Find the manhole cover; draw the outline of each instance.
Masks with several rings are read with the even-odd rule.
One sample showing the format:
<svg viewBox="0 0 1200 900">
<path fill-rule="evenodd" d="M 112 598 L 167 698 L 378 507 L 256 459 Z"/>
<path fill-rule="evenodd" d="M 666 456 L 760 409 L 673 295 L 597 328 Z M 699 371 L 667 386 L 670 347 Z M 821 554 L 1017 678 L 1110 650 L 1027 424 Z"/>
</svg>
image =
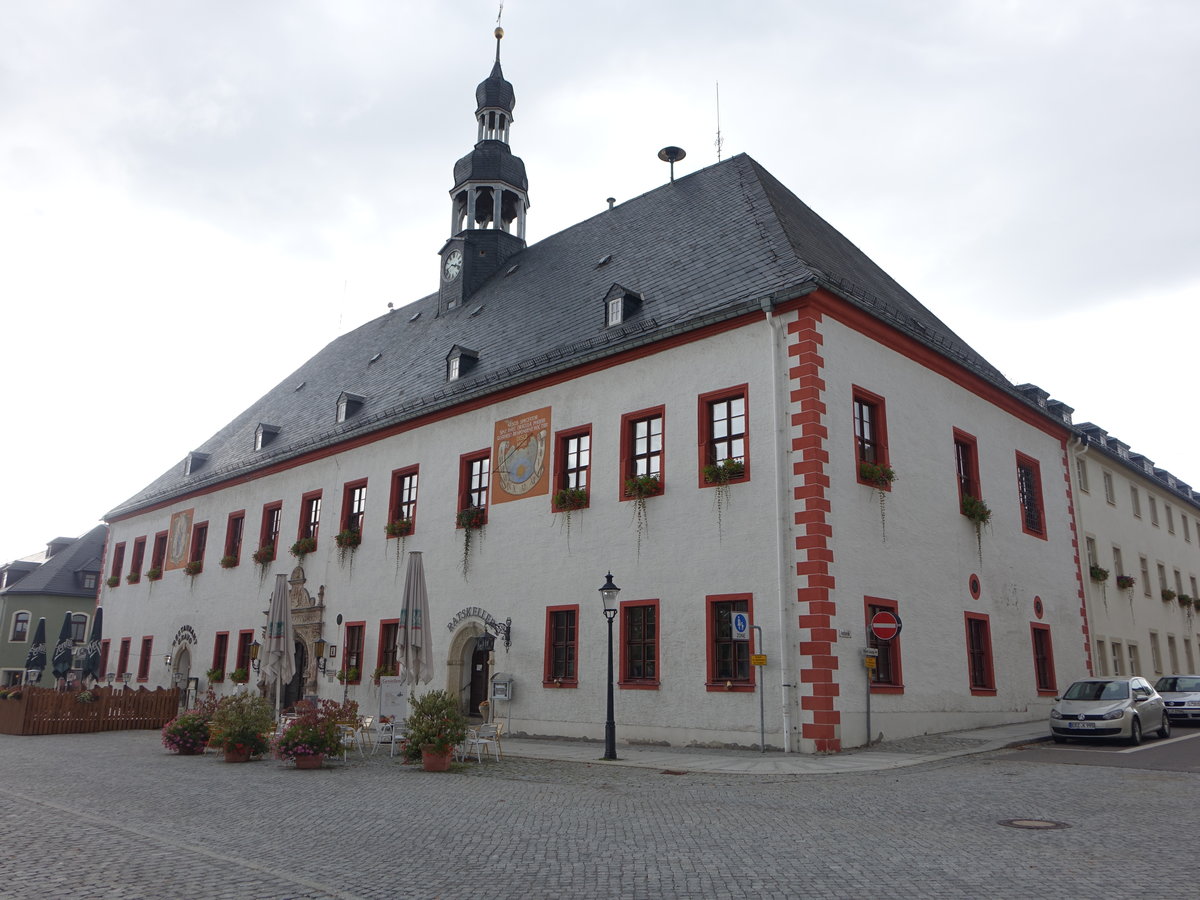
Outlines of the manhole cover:
<svg viewBox="0 0 1200 900">
<path fill-rule="evenodd" d="M 1030 819 L 1012 819 L 1010 820 L 1001 820 L 998 824 L 1008 827 L 1033 830 L 1044 830 L 1059 829 L 1071 827 L 1066 823 L 1048 820 Z"/>
</svg>

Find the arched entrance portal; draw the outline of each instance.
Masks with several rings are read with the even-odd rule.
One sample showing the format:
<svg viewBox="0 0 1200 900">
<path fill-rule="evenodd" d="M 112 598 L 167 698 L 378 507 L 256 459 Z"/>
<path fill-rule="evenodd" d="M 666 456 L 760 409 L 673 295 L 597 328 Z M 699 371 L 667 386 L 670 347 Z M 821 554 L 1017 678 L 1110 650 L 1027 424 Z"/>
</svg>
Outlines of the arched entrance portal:
<svg viewBox="0 0 1200 900">
<path fill-rule="evenodd" d="M 487 633 L 481 622 L 467 621 L 457 632 L 452 639 L 447 661 L 448 669 L 448 689 L 460 699 L 460 708 L 466 715 L 479 716 L 479 703 L 487 699 L 490 680 L 490 652 L 480 649 L 479 640 Z"/>
<path fill-rule="evenodd" d="M 191 667 L 191 656 L 188 644 L 183 643 L 174 655 L 172 670 L 172 682 L 171 687 L 178 687 L 180 691 L 180 707 L 185 709 L 191 706 L 193 698 L 189 696 L 189 683 Z"/>
<path fill-rule="evenodd" d="M 308 655 L 306 647 L 302 641 L 296 640 L 294 644 L 294 657 L 295 669 L 293 677 L 283 688 L 281 704 L 283 708 L 293 706 L 296 702 L 304 697 L 304 686 Z"/>
</svg>

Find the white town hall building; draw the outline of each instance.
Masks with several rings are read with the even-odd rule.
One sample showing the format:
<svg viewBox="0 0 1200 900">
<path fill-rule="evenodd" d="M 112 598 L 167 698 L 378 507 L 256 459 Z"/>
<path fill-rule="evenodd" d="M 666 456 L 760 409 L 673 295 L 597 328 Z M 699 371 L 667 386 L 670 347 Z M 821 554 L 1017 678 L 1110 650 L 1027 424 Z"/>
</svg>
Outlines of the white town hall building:
<svg viewBox="0 0 1200 900">
<path fill-rule="evenodd" d="M 615 633 L 618 732 L 622 740 L 691 745 L 758 745 L 760 688 L 764 693 L 766 745 L 801 752 L 835 751 L 877 739 L 1037 718 L 1064 684 L 1087 673 L 1089 641 L 1070 485 L 1069 413 L 1012 384 L 851 243 L 745 154 L 672 181 L 530 246 L 524 241 L 529 182 L 509 143 L 515 96 L 497 61 L 477 90 L 478 143 L 453 168 L 450 233 L 441 238 L 436 292 L 345 333 L 141 491 L 111 511 L 102 592 L 110 671 L 131 673 L 132 684 L 168 685 L 178 674 L 227 691 L 261 633 L 275 573 L 291 577 L 298 674 L 287 695 L 350 696 L 369 710 L 379 702 L 373 673 L 392 672 L 406 553 L 423 553 L 437 674 L 429 686 L 450 688 L 472 712 L 498 672 L 511 676 L 511 697 L 493 708 L 516 734 L 599 738 L 603 731 L 609 650 L 598 590 L 610 570 L 621 591 Z M 890 643 L 870 638 L 867 620 L 878 611 L 894 611 L 904 628 Z M 762 644 L 734 640 L 731 618 L 746 612 Z M 338 648 L 320 675 L 312 652 L 318 637 Z M 879 649 L 874 671 L 863 664 L 866 647 Z"/>
</svg>

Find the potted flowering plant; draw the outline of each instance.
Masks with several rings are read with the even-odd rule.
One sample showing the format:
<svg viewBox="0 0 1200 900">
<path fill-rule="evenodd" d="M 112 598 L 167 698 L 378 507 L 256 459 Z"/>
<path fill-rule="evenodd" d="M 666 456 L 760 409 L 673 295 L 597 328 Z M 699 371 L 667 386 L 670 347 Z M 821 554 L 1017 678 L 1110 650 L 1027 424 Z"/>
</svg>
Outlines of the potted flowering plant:
<svg viewBox="0 0 1200 900">
<path fill-rule="evenodd" d="M 250 693 L 242 693 L 220 699 L 213 714 L 210 726 L 210 742 L 224 751 L 226 762 L 247 762 L 251 756 L 264 755 L 271 747 L 267 736 L 274 728 L 274 707 L 266 698 Z"/>
<path fill-rule="evenodd" d="M 206 678 L 211 683 L 223 682 L 225 677 L 225 670 L 221 667 L 213 667 L 206 671 Z"/>
<path fill-rule="evenodd" d="M 358 682 L 360 673 L 358 667 L 348 667 L 350 668 L 340 670 L 335 674 L 339 682 L 352 684 Z"/>
<path fill-rule="evenodd" d="M 210 740 L 209 715 L 198 710 L 188 710 L 166 724 L 161 733 L 163 746 L 180 755 L 195 755 L 203 752 Z"/>
<path fill-rule="evenodd" d="M 324 757 L 338 753 L 342 746 L 341 732 L 338 726 L 338 715 L 341 709 L 340 704 L 325 699 L 318 708 L 307 711 L 291 722 L 272 743 L 272 753 L 279 760 L 293 760 L 298 769 L 320 768 Z"/>
<path fill-rule="evenodd" d="M 135 584 L 140 582 L 141 573 L 136 571 L 130 571 L 126 576 L 126 582 L 130 584 Z"/>
<path fill-rule="evenodd" d="M 1163 601 L 1168 603 L 1176 599 L 1176 593 L 1173 589 L 1165 588 L 1161 592 L 1161 596 Z"/>
<path fill-rule="evenodd" d="M 315 538 L 311 537 L 304 537 L 296 541 L 291 547 L 289 551 L 293 556 L 302 562 L 306 555 L 315 551 L 317 547 L 317 542 Z"/>
<path fill-rule="evenodd" d="M 192 560 L 187 563 L 185 567 L 185 573 L 189 576 L 196 576 L 202 571 L 203 565 L 202 560 Z"/>
<path fill-rule="evenodd" d="M 372 673 L 372 679 L 377 686 L 380 682 L 380 678 L 398 674 L 398 662 L 391 665 L 380 665 L 375 668 Z"/>
<path fill-rule="evenodd" d="M 339 551 L 339 563 L 344 565 L 349 554 L 352 566 L 353 559 L 352 555 L 361 543 L 362 538 L 360 530 L 350 528 L 346 528 L 335 535 L 335 543 Z"/>
<path fill-rule="evenodd" d="M 1132 589 L 1135 583 L 1135 577 L 1130 575 L 1118 575 L 1116 579 L 1117 587 L 1122 590 L 1127 590 Z"/>
<path fill-rule="evenodd" d="M 648 532 L 648 522 L 646 500 L 651 497 L 658 496 L 662 491 L 662 483 L 660 477 L 656 475 L 641 475 L 626 479 L 624 487 L 626 496 L 632 499 L 634 507 L 634 518 L 636 530 L 636 542 L 637 554 L 640 559 L 640 546 L 643 535 Z"/>
<path fill-rule="evenodd" d="M 275 548 L 273 544 L 268 543 L 263 545 L 252 554 L 252 558 L 255 563 L 260 566 L 266 566 L 275 559 Z"/>
<path fill-rule="evenodd" d="M 84 690 L 76 695 L 75 700 L 80 703 L 89 703 L 97 701 L 99 699 L 97 695 L 90 690 Z"/>
<path fill-rule="evenodd" d="M 896 472 L 889 466 L 864 461 L 860 461 L 858 468 L 858 479 L 873 488 L 878 495 L 880 507 L 881 519 L 882 539 L 886 543 L 886 496 L 896 478 Z"/>
<path fill-rule="evenodd" d="M 992 513 L 986 502 L 979 498 L 964 494 L 962 498 L 961 512 L 975 527 L 977 539 L 977 547 L 980 560 L 982 563 L 981 535 L 983 526 L 989 523 Z"/>
<path fill-rule="evenodd" d="M 235 567 L 238 565 L 239 561 L 237 556 L 231 554 L 227 554 L 221 557 L 220 562 L 220 567 L 227 569 Z"/>
<path fill-rule="evenodd" d="M 149 581 L 153 582 L 161 579 L 162 575 L 162 571 L 161 567 L 155 566 L 149 569 L 146 573 L 146 576 Z"/>
<path fill-rule="evenodd" d="M 486 509 L 481 506 L 469 506 L 459 511 L 456 516 L 456 526 L 463 531 L 463 548 L 462 569 L 464 580 L 468 578 L 469 563 L 474 532 L 479 531 L 481 535 L 486 521 Z"/>
<path fill-rule="evenodd" d="M 110 588 L 115 588 L 119 585 L 120 581 L 119 576 L 114 575 L 109 577 L 106 581 L 107 586 Z"/>
<path fill-rule="evenodd" d="M 239 668 L 230 673 L 229 677 L 232 682 L 239 685 L 247 683 L 249 679 L 247 669 Z"/>
<path fill-rule="evenodd" d="M 1102 583 L 1107 581 L 1110 574 L 1108 570 L 1096 564 L 1092 564 L 1089 569 L 1089 573 L 1092 580 Z"/>
<path fill-rule="evenodd" d="M 572 516 L 574 512 L 587 508 L 590 500 L 588 491 L 584 488 L 576 487 L 564 487 L 556 492 L 552 498 L 552 511 L 556 514 L 563 514 L 563 524 L 567 533 L 568 550 L 569 545 Z"/>
<path fill-rule="evenodd" d="M 409 759 L 421 758 L 426 771 L 445 771 L 449 769 L 450 756 L 454 747 L 462 743 L 466 736 L 466 720 L 461 711 L 457 700 L 449 691 L 435 689 L 411 701 L 407 721 L 407 739 L 406 754 Z"/>
</svg>

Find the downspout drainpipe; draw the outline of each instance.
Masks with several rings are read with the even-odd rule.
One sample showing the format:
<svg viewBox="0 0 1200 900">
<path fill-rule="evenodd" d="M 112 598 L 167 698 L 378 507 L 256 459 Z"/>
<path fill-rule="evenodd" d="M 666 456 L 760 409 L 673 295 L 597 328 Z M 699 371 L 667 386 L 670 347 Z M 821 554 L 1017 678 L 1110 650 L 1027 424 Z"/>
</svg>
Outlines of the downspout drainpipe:
<svg viewBox="0 0 1200 900">
<path fill-rule="evenodd" d="M 1078 463 L 1087 453 L 1087 445 L 1076 433 L 1069 439 L 1070 457 L 1075 470 L 1067 473 L 1072 487 L 1073 505 L 1078 546 L 1077 552 L 1081 555 L 1079 565 L 1081 569 L 1087 566 L 1085 532 L 1078 492 Z M 1095 676 L 1096 661 L 1091 654 L 1092 641 L 1090 615 L 1085 618 L 1085 624 L 1088 629 L 1088 659 L 1091 663 L 1089 675 Z M 1087 595 L 1088 585 L 1088 578 L 1081 570 L 1080 575 L 1084 593 L 1084 607 L 1090 614 L 1090 606 Z"/>
<path fill-rule="evenodd" d="M 780 650 L 781 704 L 784 754 L 792 752 L 791 743 L 790 689 L 794 686 L 790 681 L 790 667 L 787 589 L 790 549 L 788 540 L 791 533 L 790 525 L 785 519 L 786 509 L 782 495 L 791 479 L 786 475 L 789 448 L 785 448 L 786 435 L 783 430 L 779 342 L 777 336 L 781 327 L 773 315 L 770 298 L 763 298 L 761 304 L 768 329 L 772 387 L 772 424 L 774 436 L 775 519 L 777 566 Z"/>
</svg>

